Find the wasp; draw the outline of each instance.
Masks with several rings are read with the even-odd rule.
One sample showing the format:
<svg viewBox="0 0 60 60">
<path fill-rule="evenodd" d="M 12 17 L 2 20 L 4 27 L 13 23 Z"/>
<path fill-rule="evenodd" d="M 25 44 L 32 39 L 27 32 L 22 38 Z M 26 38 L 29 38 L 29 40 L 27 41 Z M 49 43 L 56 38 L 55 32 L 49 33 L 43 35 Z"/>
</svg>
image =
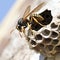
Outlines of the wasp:
<svg viewBox="0 0 60 60">
<path fill-rule="evenodd" d="M 22 19 L 21 17 L 18 21 L 16 28 L 20 31 L 22 31 L 20 32 L 24 31 L 25 28 L 29 25 L 31 25 L 31 29 L 37 31 L 44 26 L 48 25 L 52 20 L 51 10 L 46 9 L 46 10 L 41 13 L 37 14 L 32 14 L 35 12 L 41 9 L 41 8 L 44 4 L 44 2 L 40 4 L 30 12 L 30 6 L 27 7 L 25 12 Z M 29 17 L 29 19 L 26 18 Z"/>
</svg>

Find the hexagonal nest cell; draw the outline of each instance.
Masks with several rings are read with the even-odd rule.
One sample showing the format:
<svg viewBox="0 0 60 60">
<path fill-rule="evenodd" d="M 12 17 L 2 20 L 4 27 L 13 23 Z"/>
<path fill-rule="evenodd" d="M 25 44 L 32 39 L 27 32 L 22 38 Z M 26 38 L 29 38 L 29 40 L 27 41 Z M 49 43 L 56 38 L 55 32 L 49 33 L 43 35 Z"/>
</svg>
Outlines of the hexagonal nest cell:
<svg viewBox="0 0 60 60">
<path fill-rule="evenodd" d="M 51 33 L 50 32 L 48 29 L 44 29 L 41 33 L 43 34 L 41 35 L 47 36 Z"/>
<path fill-rule="evenodd" d="M 60 52 L 60 45 L 58 45 L 56 46 L 55 47 L 56 52 Z"/>
<path fill-rule="evenodd" d="M 51 43 L 52 39 L 50 38 L 44 38 L 43 43 L 46 45 Z"/>
<path fill-rule="evenodd" d="M 53 50 L 54 46 L 52 45 L 46 45 L 46 47 L 45 48 L 48 53 Z"/>
<path fill-rule="evenodd" d="M 52 40 L 53 39 L 58 38 L 59 34 L 59 33 L 55 31 L 50 31 L 52 32 L 51 35 Z"/>
<path fill-rule="evenodd" d="M 55 29 L 59 27 L 58 26 L 57 24 L 53 22 L 52 24 L 51 22 L 51 29 Z"/>
<path fill-rule="evenodd" d="M 49 26 L 48 23 L 45 21 L 43 24 L 45 24 L 47 26 L 41 27 L 41 29 L 39 29 L 37 32 L 35 29 L 34 31 L 36 31 L 35 35 L 34 35 L 34 37 L 33 37 L 34 39 L 32 39 L 30 40 L 30 43 L 32 47 L 35 51 L 38 51 L 39 53 L 42 53 L 47 56 L 47 55 L 50 56 L 50 55 L 53 55 L 56 54 L 57 52 L 60 52 L 60 40 L 59 39 L 60 39 L 60 24 L 57 24 L 55 22 L 50 22 Z M 47 19 L 48 17 L 50 18 L 48 14 L 44 16 L 43 14 L 39 14 L 42 15 L 45 19 L 49 20 Z M 47 25 L 45 24 L 45 22 L 47 23 Z M 44 15 L 46 11 L 44 12 Z M 46 16 L 46 18 L 45 17 Z M 38 26 L 37 27 L 38 28 Z M 49 27 L 47 28 L 47 27 Z M 41 22 L 42 23 L 42 22 Z M 33 33 L 34 33 L 34 32 Z M 30 38 L 31 38 L 31 37 Z"/>
</svg>

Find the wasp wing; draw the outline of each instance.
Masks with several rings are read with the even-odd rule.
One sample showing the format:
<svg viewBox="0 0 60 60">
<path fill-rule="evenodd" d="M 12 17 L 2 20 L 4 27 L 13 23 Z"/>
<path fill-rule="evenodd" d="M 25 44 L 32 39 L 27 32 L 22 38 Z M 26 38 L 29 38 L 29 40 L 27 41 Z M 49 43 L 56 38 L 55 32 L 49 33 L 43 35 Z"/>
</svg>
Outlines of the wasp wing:
<svg viewBox="0 0 60 60">
<path fill-rule="evenodd" d="M 25 16 L 25 19 L 34 12 L 35 12 L 41 9 L 43 5 L 44 7 L 45 3 L 46 2 L 43 2 L 41 3 L 35 8 L 28 14 Z"/>
<path fill-rule="evenodd" d="M 33 12 L 36 12 L 40 10 L 45 4 L 45 2 L 40 3 L 36 8 L 34 8 Z"/>
<path fill-rule="evenodd" d="M 23 18 L 27 15 L 29 14 L 31 6 L 29 5 L 26 9 L 24 13 Z"/>
</svg>

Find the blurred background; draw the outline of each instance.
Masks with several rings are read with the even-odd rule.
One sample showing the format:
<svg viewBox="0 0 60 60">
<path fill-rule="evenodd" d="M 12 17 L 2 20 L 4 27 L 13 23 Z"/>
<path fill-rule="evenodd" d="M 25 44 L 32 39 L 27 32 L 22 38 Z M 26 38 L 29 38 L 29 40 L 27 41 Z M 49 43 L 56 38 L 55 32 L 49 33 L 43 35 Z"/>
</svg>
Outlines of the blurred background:
<svg viewBox="0 0 60 60">
<path fill-rule="evenodd" d="M 16 0 L 0 0 L 0 22 L 2 22 L 4 17 L 5 17 L 8 12 Z"/>
</svg>

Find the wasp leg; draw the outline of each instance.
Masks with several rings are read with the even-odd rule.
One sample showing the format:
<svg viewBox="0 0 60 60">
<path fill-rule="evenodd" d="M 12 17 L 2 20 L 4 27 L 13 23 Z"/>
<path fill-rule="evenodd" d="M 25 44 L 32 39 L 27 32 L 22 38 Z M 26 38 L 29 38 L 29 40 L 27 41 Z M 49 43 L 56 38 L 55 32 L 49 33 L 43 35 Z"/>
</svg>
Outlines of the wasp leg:
<svg viewBox="0 0 60 60">
<path fill-rule="evenodd" d="M 37 23 L 42 26 L 46 26 L 44 25 L 42 25 L 42 24 L 38 22 L 36 18 L 32 17 L 36 23 Z"/>
<path fill-rule="evenodd" d="M 27 23 L 27 28 L 28 26 L 30 30 L 31 28 L 31 24 Z"/>
<path fill-rule="evenodd" d="M 44 19 L 41 15 L 37 14 L 33 14 L 32 16 L 34 17 L 38 17 L 42 22 Z"/>
<path fill-rule="evenodd" d="M 21 30 L 24 34 L 25 33 L 25 29 L 23 25 L 21 28 Z"/>
<path fill-rule="evenodd" d="M 31 24 L 27 23 L 28 25 L 28 36 L 33 35 L 31 27 Z"/>
</svg>

